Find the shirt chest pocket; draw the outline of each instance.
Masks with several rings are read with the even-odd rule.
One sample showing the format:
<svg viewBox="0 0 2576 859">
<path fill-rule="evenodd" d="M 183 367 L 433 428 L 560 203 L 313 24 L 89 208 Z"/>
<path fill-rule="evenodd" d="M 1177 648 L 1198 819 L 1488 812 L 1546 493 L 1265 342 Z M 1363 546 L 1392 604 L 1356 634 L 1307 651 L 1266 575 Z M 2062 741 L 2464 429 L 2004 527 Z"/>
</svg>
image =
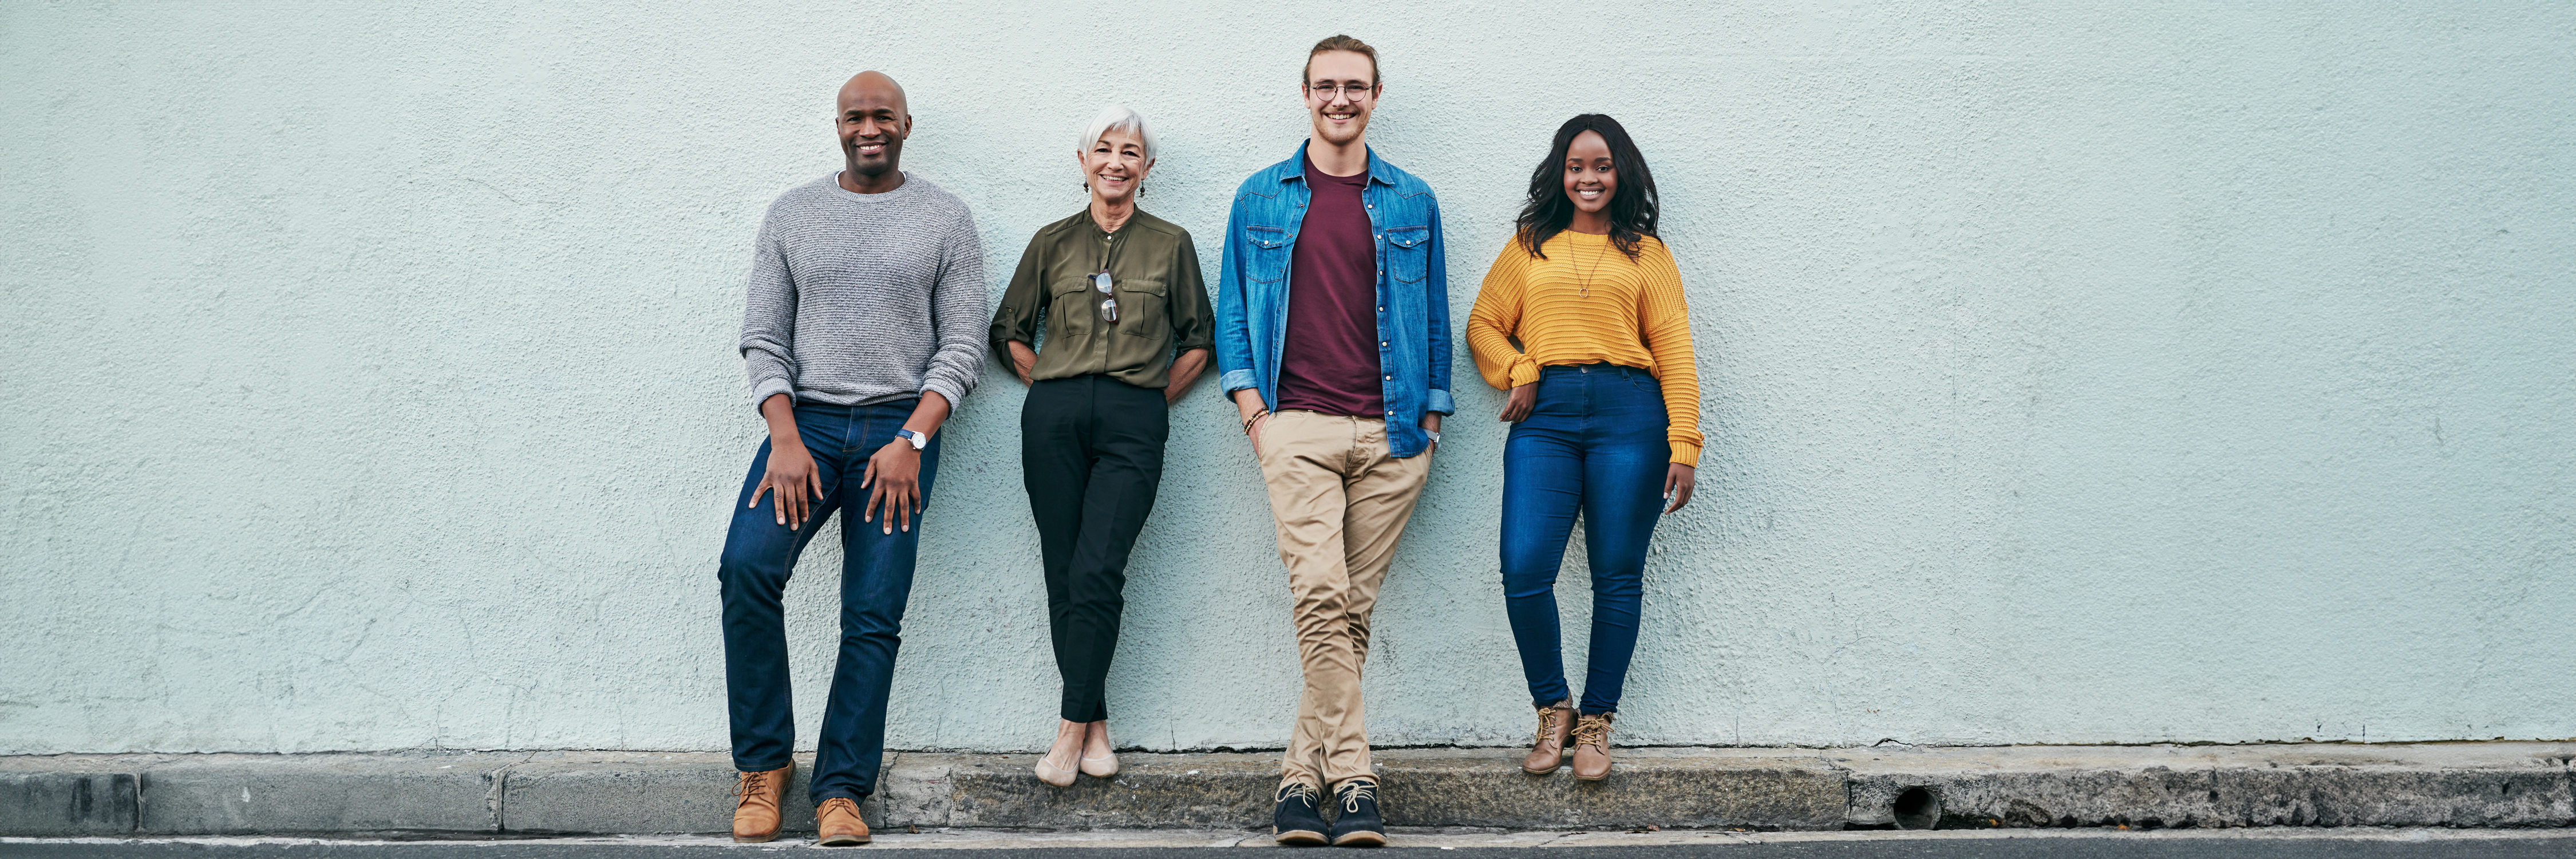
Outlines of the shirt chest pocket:
<svg viewBox="0 0 2576 859">
<path fill-rule="evenodd" d="M 1256 283 L 1273 283 L 1287 277 L 1292 250 L 1290 233 L 1282 228 L 1259 226 L 1246 226 L 1240 238 L 1243 243 L 1242 257 L 1247 278 Z"/>
<path fill-rule="evenodd" d="M 1397 282 L 1416 283 L 1425 280 L 1431 247 L 1430 242 L 1431 233 L 1427 226 L 1393 227 L 1385 231 L 1387 266 Z"/>
<path fill-rule="evenodd" d="M 1155 279 L 1114 280 L 1113 288 L 1117 301 L 1119 317 L 1114 327 L 1131 336 L 1154 337 L 1161 335 L 1168 325 L 1166 309 L 1167 301 L 1167 286 L 1163 280 Z"/>
<path fill-rule="evenodd" d="M 1092 277 L 1086 275 L 1061 278 L 1053 282 L 1049 289 L 1048 313 L 1055 319 L 1049 326 L 1050 334 L 1085 331 L 1104 323 L 1098 317 L 1100 300 L 1110 297 L 1096 291 Z"/>
</svg>

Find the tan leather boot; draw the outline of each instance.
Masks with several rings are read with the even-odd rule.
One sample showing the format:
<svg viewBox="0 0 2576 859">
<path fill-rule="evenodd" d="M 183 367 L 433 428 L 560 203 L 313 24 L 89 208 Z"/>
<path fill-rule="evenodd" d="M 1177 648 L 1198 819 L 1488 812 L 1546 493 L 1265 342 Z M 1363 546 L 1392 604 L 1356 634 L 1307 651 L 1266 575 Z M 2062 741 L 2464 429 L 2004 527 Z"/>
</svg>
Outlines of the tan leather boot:
<svg viewBox="0 0 2576 859">
<path fill-rule="evenodd" d="M 732 831 L 733 841 L 751 843 L 766 842 L 775 838 L 781 827 L 780 799 L 792 778 L 793 761 L 785 767 L 764 772 L 739 772 L 736 790 L 737 804 L 733 818 Z"/>
<path fill-rule="evenodd" d="M 1597 716 L 1587 715 L 1579 718 L 1572 732 L 1573 749 L 1572 768 L 1576 779 L 1588 781 L 1601 781 L 1611 773 L 1612 765 L 1608 735 L 1616 713 L 1605 713 Z"/>
<path fill-rule="evenodd" d="M 817 809 L 818 831 L 818 843 L 823 846 L 849 846 L 867 844 L 872 840 L 870 829 L 863 821 L 856 803 L 848 797 L 830 797 Z"/>
<path fill-rule="evenodd" d="M 1566 742 L 1577 714 L 1569 701 L 1537 709 L 1539 723 L 1534 744 L 1521 766 L 1524 772 L 1534 775 L 1548 775 L 1562 766 Z"/>
</svg>

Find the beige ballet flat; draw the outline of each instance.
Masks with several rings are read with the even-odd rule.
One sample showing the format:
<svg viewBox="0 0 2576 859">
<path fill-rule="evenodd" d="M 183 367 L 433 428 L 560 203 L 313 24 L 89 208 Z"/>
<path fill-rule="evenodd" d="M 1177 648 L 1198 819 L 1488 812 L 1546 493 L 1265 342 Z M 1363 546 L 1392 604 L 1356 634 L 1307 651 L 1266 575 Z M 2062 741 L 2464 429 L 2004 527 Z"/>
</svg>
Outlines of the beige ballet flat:
<svg viewBox="0 0 2576 859">
<path fill-rule="evenodd" d="M 1099 778 L 1105 779 L 1113 777 L 1120 771 L 1120 764 L 1116 755 L 1113 753 L 1102 758 L 1082 757 L 1078 765 L 1081 772 Z"/>
<path fill-rule="evenodd" d="M 1032 768 L 1040 782 L 1059 788 L 1068 787 L 1076 782 L 1077 772 L 1053 765 L 1048 759 L 1047 755 L 1042 754 Z"/>
</svg>

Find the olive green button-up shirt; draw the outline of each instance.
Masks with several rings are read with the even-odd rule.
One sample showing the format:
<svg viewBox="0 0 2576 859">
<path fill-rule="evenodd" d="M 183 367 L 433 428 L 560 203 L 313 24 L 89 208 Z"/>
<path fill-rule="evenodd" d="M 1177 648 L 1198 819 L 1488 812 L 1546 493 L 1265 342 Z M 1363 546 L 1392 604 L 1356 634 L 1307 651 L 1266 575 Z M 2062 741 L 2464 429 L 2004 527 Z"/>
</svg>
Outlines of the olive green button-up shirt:
<svg viewBox="0 0 2576 859">
<path fill-rule="evenodd" d="M 991 346 L 1007 367 L 1012 362 L 1006 343 L 1016 340 L 1031 344 L 1038 356 L 1030 377 L 1045 381 L 1100 373 L 1141 388 L 1167 388 L 1171 363 L 1179 352 L 1213 347 L 1213 312 L 1203 284 L 1199 261 L 1188 231 L 1138 209 L 1114 235 L 1101 230 L 1086 207 L 1084 211 L 1040 228 L 1026 247 L 990 327 Z M 1091 276 L 1106 266 L 1112 277 L 1112 293 L 1099 293 Z M 1099 310 L 1103 299 L 1115 297 L 1119 319 L 1109 322 Z"/>
</svg>

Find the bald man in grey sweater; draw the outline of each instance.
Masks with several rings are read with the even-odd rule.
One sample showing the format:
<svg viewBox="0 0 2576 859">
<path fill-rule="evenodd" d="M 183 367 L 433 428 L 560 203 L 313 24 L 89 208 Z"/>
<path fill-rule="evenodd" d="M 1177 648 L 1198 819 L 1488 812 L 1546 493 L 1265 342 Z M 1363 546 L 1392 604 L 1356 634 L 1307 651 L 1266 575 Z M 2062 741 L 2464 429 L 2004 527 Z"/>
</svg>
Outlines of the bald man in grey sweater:
<svg viewBox="0 0 2576 859">
<path fill-rule="evenodd" d="M 889 77 L 869 71 L 851 79 L 837 95 L 835 125 L 845 159 L 843 170 L 788 190 L 770 206 L 757 237 L 740 345 L 757 405 L 769 428 L 741 489 L 720 564 L 732 748 L 738 776 L 734 839 L 767 842 L 780 830 L 780 799 L 793 774 L 794 729 L 781 598 L 795 560 L 816 529 L 837 510 L 857 508 L 863 523 L 843 523 L 842 635 L 810 786 L 821 844 L 838 847 L 871 840 L 856 805 L 872 793 L 880 766 L 888 691 L 916 557 L 918 516 L 937 472 L 939 427 L 980 376 L 987 309 L 980 243 L 969 209 L 952 195 L 899 169 L 900 150 L 913 125 L 903 91 Z"/>
</svg>

